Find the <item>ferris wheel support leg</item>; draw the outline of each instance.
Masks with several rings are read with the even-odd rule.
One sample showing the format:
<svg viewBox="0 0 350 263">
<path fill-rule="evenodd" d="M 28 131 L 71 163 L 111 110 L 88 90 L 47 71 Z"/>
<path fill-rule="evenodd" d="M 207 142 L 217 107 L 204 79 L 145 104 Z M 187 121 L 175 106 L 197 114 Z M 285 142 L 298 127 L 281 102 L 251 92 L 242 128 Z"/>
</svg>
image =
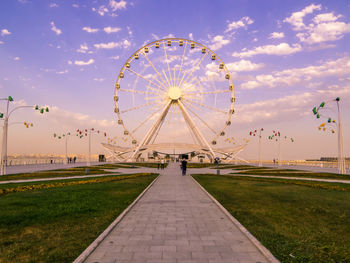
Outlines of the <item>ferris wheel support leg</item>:
<svg viewBox="0 0 350 263">
<path fill-rule="evenodd" d="M 202 145 L 203 146 L 207 147 L 210 152 L 212 156 L 212 158 L 215 158 L 215 154 L 213 150 L 209 144 L 197 128 L 192 119 L 188 113 L 186 109 L 180 100 L 178 100 L 178 104 L 181 111 L 187 124 L 194 134 L 197 139 Z"/>
<path fill-rule="evenodd" d="M 168 112 L 171 105 L 172 101 L 169 101 L 164 108 L 160 116 L 155 123 L 150 129 L 139 145 L 137 146 L 135 150 L 131 155 L 129 159 L 129 161 L 132 161 L 140 150 L 141 147 L 145 145 L 149 144 L 149 143 L 161 124 L 164 120 Z"/>
</svg>

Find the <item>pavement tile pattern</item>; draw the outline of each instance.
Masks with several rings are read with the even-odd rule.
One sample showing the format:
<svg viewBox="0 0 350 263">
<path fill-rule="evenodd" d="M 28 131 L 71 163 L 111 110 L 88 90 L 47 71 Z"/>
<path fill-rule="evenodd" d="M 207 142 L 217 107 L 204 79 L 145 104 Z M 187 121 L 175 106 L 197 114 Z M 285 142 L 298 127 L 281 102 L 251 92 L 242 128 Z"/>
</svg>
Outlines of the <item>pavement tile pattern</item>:
<svg viewBox="0 0 350 263">
<path fill-rule="evenodd" d="M 161 176 L 120 222 L 88 257 L 84 262 L 95 263 L 112 263 L 132 262 L 161 263 L 174 262 L 178 263 L 203 262 L 208 263 L 221 262 L 248 263 L 269 262 L 263 255 L 251 242 L 227 217 L 219 208 L 200 188 L 189 176 L 181 176 L 180 166 L 176 163 L 169 165 L 166 169 L 161 171 Z"/>
</svg>

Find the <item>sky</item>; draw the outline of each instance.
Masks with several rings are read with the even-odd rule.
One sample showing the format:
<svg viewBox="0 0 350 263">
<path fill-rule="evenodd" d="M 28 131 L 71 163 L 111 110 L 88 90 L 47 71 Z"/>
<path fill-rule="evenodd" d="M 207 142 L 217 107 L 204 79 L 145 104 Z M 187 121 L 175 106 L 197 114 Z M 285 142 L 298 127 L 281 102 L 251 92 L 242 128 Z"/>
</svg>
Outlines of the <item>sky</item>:
<svg viewBox="0 0 350 263">
<path fill-rule="evenodd" d="M 238 144 L 250 139 L 248 146 L 239 156 L 248 159 L 257 159 L 258 137 L 249 136 L 249 131 L 264 128 L 262 135 L 263 159 L 277 158 L 277 143 L 267 139 L 275 131 L 279 131 L 285 140 L 281 140 L 282 159 L 318 158 L 322 156 L 337 156 L 337 136 L 327 124 L 326 132 L 317 128 L 330 117 L 338 121 L 335 98 L 339 96 L 344 132 L 344 149 L 346 156 L 350 156 L 350 17 L 350 2 L 345 0 L 329 1 L 223 1 L 183 1 L 137 0 L 133 1 L 101 0 L 92 1 L 2 0 L 0 6 L 0 98 L 11 95 L 14 99 L 9 108 L 25 105 L 49 106 L 51 112 L 42 114 L 30 109 L 20 109 L 12 114 L 10 120 L 8 150 L 10 154 L 22 153 L 59 154 L 64 152 L 64 142 L 52 136 L 69 132 L 74 136 L 69 137 L 69 153 L 86 153 L 88 139 L 75 137 L 76 130 L 92 128 L 106 132 L 109 137 L 119 137 L 118 143 L 122 144 L 123 129 L 116 124 L 117 119 L 114 109 L 115 82 L 122 67 L 133 53 L 144 45 L 159 39 L 171 37 L 183 38 L 195 41 L 209 48 L 224 62 L 232 77 L 236 101 L 234 105 L 235 113 L 232 117 L 232 125 L 227 128 L 225 137 L 233 137 Z M 93 153 L 103 153 L 104 149 L 99 143 L 107 141 L 101 134 L 93 133 Z M 325 101 L 326 105 L 319 120 L 313 115 L 312 108 Z M 141 123 L 144 117 L 136 115 L 123 120 L 130 123 Z M 216 128 L 218 119 L 208 114 L 206 121 Z M 209 63 L 201 68 L 203 76 L 208 75 Z M 0 101 L 0 111 L 5 112 L 6 101 Z M 33 127 L 25 128 L 23 121 L 33 122 Z"/>
</svg>

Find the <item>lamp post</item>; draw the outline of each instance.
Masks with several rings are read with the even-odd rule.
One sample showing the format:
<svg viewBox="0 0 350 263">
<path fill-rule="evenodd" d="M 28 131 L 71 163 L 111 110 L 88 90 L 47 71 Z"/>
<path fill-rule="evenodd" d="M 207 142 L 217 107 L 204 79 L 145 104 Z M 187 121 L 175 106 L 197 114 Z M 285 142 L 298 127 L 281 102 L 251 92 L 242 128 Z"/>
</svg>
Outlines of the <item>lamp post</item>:
<svg viewBox="0 0 350 263">
<path fill-rule="evenodd" d="M 34 108 L 35 110 L 39 110 L 42 115 L 45 112 L 49 112 L 49 108 L 48 107 L 39 109 L 39 105 L 29 106 L 20 106 L 13 108 L 10 112 L 9 110 L 10 102 L 14 101 L 14 100 L 11 95 L 6 98 L 1 98 L 0 100 L 3 100 L 7 101 L 6 106 L 6 110 L 4 113 L 0 113 L 0 118 L 4 119 L 3 132 L 1 148 L 1 160 L 0 164 L 1 168 L 1 172 L 0 170 L 1 175 L 5 175 L 6 173 L 7 159 L 7 147 L 8 133 L 9 119 L 12 113 L 17 110 L 23 108 Z"/>
<path fill-rule="evenodd" d="M 281 133 L 278 131 L 273 130 L 273 134 L 269 136 L 268 137 L 269 140 L 278 142 L 278 166 L 280 166 L 282 165 L 281 158 Z M 287 140 L 288 139 L 292 142 L 294 142 L 294 139 L 290 137 L 284 136 L 283 138 Z"/>
<path fill-rule="evenodd" d="M 61 135 L 57 135 L 56 133 L 53 134 L 54 138 L 59 138 L 57 139 L 65 138 L 65 153 L 64 164 L 67 164 L 68 160 L 67 148 L 68 142 L 68 136 L 72 135 L 70 134 L 72 133 L 68 132 Z"/>
<path fill-rule="evenodd" d="M 91 129 L 86 129 L 82 130 L 78 129 L 77 132 L 77 136 L 79 136 L 81 138 L 85 136 L 86 138 L 88 135 L 88 151 L 87 166 L 91 166 L 91 133 L 93 132 L 97 132 L 99 135 L 100 131 L 98 129 L 97 131 L 93 128 L 89 128 Z M 106 132 L 103 132 L 105 138 L 107 136 Z"/>
<path fill-rule="evenodd" d="M 326 131 L 327 130 L 326 126 L 328 125 L 332 125 L 336 124 L 337 129 L 338 151 L 338 159 L 337 157 L 338 165 L 338 173 L 341 174 L 346 174 L 345 160 L 344 156 L 343 141 L 343 135 L 342 124 L 339 101 L 340 103 L 340 97 L 335 98 L 337 99 L 331 100 L 336 102 L 337 108 L 338 122 L 330 117 L 329 116 L 325 116 L 321 113 L 325 108 L 326 102 L 322 102 L 319 106 L 312 109 L 313 113 L 316 117 L 318 119 L 321 117 L 325 117 L 327 118 L 327 122 L 321 124 L 318 128 L 320 130 Z M 332 133 L 336 133 L 335 132 L 332 128 Z"/>
<path fill-rule="evenodd" d="M 258 132 L 258 154 L 259 161 L 258 166 L 260 167 L 262 166 L 261 153 L 261 135 L 264 130 L 262 127 L 259 131 L 259 134 L 258 131 L 259 130 L 250 131 L 249 135 L 252 136 L 256 136 L 257 134 Z"/>
</svg>

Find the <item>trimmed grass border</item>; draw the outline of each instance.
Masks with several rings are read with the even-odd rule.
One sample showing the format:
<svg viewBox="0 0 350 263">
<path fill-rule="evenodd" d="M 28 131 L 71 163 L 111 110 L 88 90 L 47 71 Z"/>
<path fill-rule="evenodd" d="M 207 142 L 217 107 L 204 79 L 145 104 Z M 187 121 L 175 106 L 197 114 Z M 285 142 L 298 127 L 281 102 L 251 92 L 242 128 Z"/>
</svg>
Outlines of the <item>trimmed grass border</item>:
<svg viewBox="0 0 350 263">
<path fill-rule="evenodd" d="M 345 190 L 334 188 L 334 183 L 326 183 L 285 180 L 258 178 L 247 178 L 228 176 L 206 175 L 192 175 L 196 180 L 212 195 L 267 248 L 282 262 L 350 262 L 350 194 L 348 186 L 344 186 Z"/>
<path fill-rule="evenodd" d="M 129 206 L 142 191 L 157 177 L 156 173 L 134 177 L 125 176 L 116 180 L 117 176 L 108 181 L 93 182 L 93 180 L 76 180 L 72 182 L 90 181 L 88 183 L 82 184 L 59 185 L 54 187 L 21 192 L 13 192 L 0 196 L 1 215 L 0 220 L 0 262 L 71 262 L 109 225 L 125 208 Z"/>
</svg>

